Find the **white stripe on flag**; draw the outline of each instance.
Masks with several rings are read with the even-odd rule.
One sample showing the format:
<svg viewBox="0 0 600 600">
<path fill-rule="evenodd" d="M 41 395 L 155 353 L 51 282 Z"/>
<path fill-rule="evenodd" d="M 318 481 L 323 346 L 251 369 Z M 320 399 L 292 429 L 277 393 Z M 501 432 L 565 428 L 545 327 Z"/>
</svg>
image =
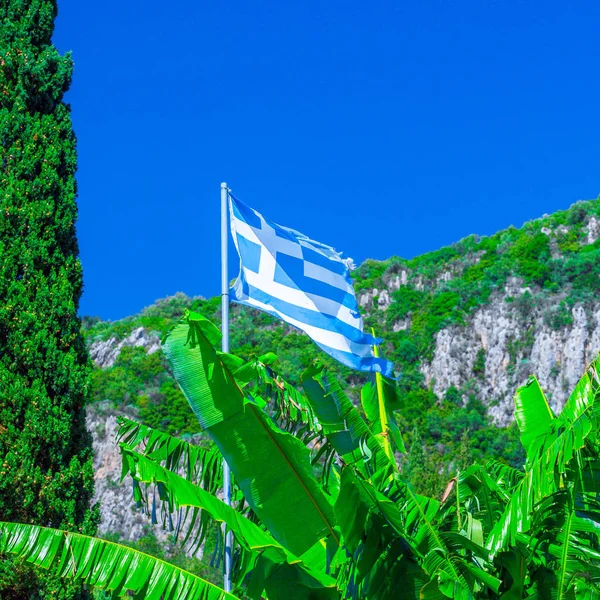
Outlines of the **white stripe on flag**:
<svg viewBox="0 0 600 600">
<path fill-rule="evenodd" d="M 275 313 L 290 324 L 304 331 L 316 342 L 327 346 L 335 350 L 352 353 L 361 357 L 368 357 L 372 356 L 372 351 L 370 346 L 363 344 L 354 343 L 341 334 L 315 327 L 299 321 L 281 312 L 270 305 L 265 304 L 252 298 L 244 297 L 244 302 L 255 307 L 270 313 Z"/>
</svg>

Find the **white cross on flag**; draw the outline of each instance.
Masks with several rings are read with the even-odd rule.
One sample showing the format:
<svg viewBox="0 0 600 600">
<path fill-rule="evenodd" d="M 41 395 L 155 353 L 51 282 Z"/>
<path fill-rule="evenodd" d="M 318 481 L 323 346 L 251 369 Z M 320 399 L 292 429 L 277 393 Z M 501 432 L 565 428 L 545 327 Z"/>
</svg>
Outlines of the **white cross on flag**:
<svg viewBox="0 0 600 600">
<path fill-rule="evenodd" d="M 304 331 L 326 352 L 344 365 L 357 370 L 378 372 L 392 377 L 392 363 L 374 356 L 372 347 L 380 341 L 363 332 L 363 326 L 349 272 L 350 259 L 344 259 L 333 248 L 312 240 L 297 231 L 275 224 L 229 194 L 229 201 L 232 236 L 240 258 L 240 272 L 230 292 L 231 300 L 263 310 Z"/>
</svg>

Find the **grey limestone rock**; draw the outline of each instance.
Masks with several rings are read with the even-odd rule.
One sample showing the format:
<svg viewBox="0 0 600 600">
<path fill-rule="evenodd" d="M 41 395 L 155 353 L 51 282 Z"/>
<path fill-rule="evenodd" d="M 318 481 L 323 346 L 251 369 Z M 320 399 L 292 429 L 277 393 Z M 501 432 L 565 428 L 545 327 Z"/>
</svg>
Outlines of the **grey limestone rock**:
<svg viewBox="0 0 600 600">
<path fill-rule="evenodd" d="M 122 348 L 126 346 L 135 347 L 143 346 L 149 355 L 160 349 L 160 340 L 157 334 L 147 332 L 143 327 L 139 327 L 134 330 L 124 340 L 118 340 L 116 336 L 104 341 L 100 340 L 92 342 L 89 348 L 89 352 L 90 356 L 96 365 L 101 368 L 107 368 L 113 366 Z"/>
<path fill-rule="evenodd" d="M 481 347 L 485 352 L 485 375 L 479 383 L 481 399 L 490 405 L 489 411 L 498 425 L 507 425 L 513 418 L 513 395 L 518 386 L 523 385 L 531 374 L 535 374 L 546 394 L 553 409 L 559 412 L 583 373 L 586 366 L 600 351 L 600 302 L 590 318 L 581 305 L 575 305 L 572 310 L 573 323 L 557 330 L 553 329 L 544 321 L 543 314 L 544 307 L 537 307 L 530 321 L 525 325 L 503 296 L 499 296 L 473 314 L 466 327 L 451 326 L 437 333 L 433 360 L 421 366 L 426 381 L 437 395 L 442 397 L 451 385 L 461 387 L 473 376 L 472 369 L 477 352 Z M 534 327 L 533 343 L 530 347 L 524 342 L 527 328 Z M 523 342 L 512 357 L 509 349 L 509 342 L 517 340 Z"/>
<path fill-rule="evenodd" d="M 591 216 L 587 224 L 587 243 L 590 244 L 594 243 L 600 236 L 600 222 L 595 216 Z"/>
<path fill-rule="evenodd" d="M 117 419 L 120 414 L 111 407 L 109 401 L 87 407 L 86 425 L 93 438 L 95 492 L 93 503 L 99 503 L 101 518 L 97 532 L 100 537 L 117 534 L 123 541 L 136 541 L 151 531 L 168 552 L 174 542 L 170 531 L 163 526 L 160 513 L 158 517 L 159 524 L 152 525 L 150 516 L 144 513 L 144 509 L 136 506 L 133 496 L 132 479 L 128 475 L 121 483 L 121 456 L 115 436 L 117 429 Z M 180 539 L 185 539 L 186 529 L 184 524 Z M 202 557 L 203 546 L 195 556 Z M 127 414 L 128 417 L 135 419 L 134 415 Z M 187 548 L 188 555 L 193 548 Z"/>
<path fill-rule="evenodd" d="M 533 297 L 534 292 L 517 277 L 510 277 L 502 291 L 496 293 L 486 305 L 482 306 L 469 316 L 464 326 L 452 325 L 435 333 L 435 349 L 431 362 L 423 362 L 420 367 L 427 384 L 440 399 L 452 385 L 460 389 L 474 380 L 473 368 L 478 352 L 483 350 L 485 358 L 485 374 L 476 380 L 477 395 L 488 407 L 488 411 L 498 425 L 506 425 L 514 419 L 513 395 L 517 387 L 524 384 L 530 375 L 536 375 L 553 409 L 559 413 L 589 363 L 600 351 L 600 301 L 586 308 L 578 303 L 571 310 L 571 323 L 558 328 L 550 326 L 547 317 L 564 298 L 564 294 L 542 297 Z M 361 296 L 361 305 L 373 309 L 385 310 L 389 307 L 391 294 L 400 284 L 400 274 L 386 280 L 389 289 L 365 291 Z M 524 318 L 517 305 L 520 297 L 527 293 L 531 294 L 531 310 Z M 410 328 L 411 314 L 393 324 L 394 333 Z"/>
<path fill-rule="evenodd" d="M 118 533 L 121 539 L 128 541 L 135 541 L 144 535 L 144 527 L 150 523 L 148 517 L 141 510 L 136 508 L 133 500 L 132 483 L 130 477 L 120 483 L 121 471 L 121 457 L 115 438 L 117 427 L 117 414 L 109 408 L 107 404 L 88 406 L 86 424 L 93 438 L 95 481 L 95 491 L 94 502 L 100 502 L 101 518 L 97 533 L 101 536 L 111 533 Z M 154 527 L 158 537 L 165 537 L 160 527 Z"/>
</svg>

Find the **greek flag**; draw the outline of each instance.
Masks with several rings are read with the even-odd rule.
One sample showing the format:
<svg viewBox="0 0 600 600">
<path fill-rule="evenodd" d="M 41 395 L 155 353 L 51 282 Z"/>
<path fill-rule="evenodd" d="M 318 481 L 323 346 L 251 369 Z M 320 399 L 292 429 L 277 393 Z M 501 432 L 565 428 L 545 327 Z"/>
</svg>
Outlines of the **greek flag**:
<svg viewBox="0 0 600 600">
<path fill-rule="evenodd" d="M 371 347 L 381 341 L 363 332 L 363 324 L 349 273 L 351 260 L 342 258 L 333 248 L 312 240 L 297 231 L 275 224 L 229 194 L 231 233 L 240 258 L 240 273 L 229 293 L 232 300 L 265 311 L 306 332 L 320 348 L 344 365 L 356 370 L 377 372 L 392 377 L 392 363 L 381 358 L 375 358 Z"/>
</svg>

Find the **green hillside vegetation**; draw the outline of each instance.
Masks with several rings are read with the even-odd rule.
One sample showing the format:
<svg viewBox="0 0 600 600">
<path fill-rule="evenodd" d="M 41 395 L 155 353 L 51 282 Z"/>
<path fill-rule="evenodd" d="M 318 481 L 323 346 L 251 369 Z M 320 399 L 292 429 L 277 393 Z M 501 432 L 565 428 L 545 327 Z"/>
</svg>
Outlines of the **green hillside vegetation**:
<svg viewBox="0 0 600 600">
<path fill-rule="evenodd" d="M 478 392 L 485 365 L 485 351 L 478 352 L 472 377 L 461 389 L 451 387 L 441 399 L 426 387 L 419 367 L 422 360 L 432 360 L 436 332 L 451 324 L 460 324 L 479 307 L 489 302 L 495 292 L 501 292 L 510 277 L 518 277 L 532 290 L 514 299 L 508 298 L 527 327 L 534 304 L 548 298 L 557 299 L 544 317 L 550 327 L 559 328 L 569 324 L 574 303 L 590 304 L 600 290 L 600 240 L 587 245 L 587 226 L 591 218 L 600 219 L 600 199 L 575 204 L 569 209 L 529 222 L 519 229 L 512 227 L 489 237 L 470 236 L 448 247 L 408 260 L 395 257 L 383 262 L 368 260 L 354 272 L 356 292 L 386 289 L 388 281 L 406 270 L 407 284 L 390 294 L 391 303 L 386 311 L 367 307 L 364 320 L 384 341 L 383 350 L 401 375 L 399 382 L 405 405 L 397 414 L 407 448 L 411 447 L 415 456 L 420 446 L 420 457 L 403 465 L 418 492 L 439 497 L 452 474 L 465 465 L 495 459 L 519 469 L 525 461 L 515 425 L 500 430 L 493 425 Z M 142 422 L 174 435 L 198 433 L 198 424 L 172 378 L 161 352 L 147 356 L 143 347 L 123 350 L 113 367 L 94 373 L 92 397 L 97 401 L 109 399 L 118 407 L 135 407 Z M 278 357 L 277 371 L 294 385 L 299 385 L 298 374 L 311 364 L 315 354 L 342 381 L 358 405 L 358 388 L 367 378 L 336 363 L 323 353 L 304 335 L 265 314 L 243 307 L 233 306 L 231 320 L 231 346 L 239 357 L 250 359 L 275 349 Z M 114 337 L 121 340 L 139 326 L 163 336 L 187 308 L 220 323 L 220 299 L 189 298 L 179 293 L 143 310 L 140 314 L 113 323 L 84 318 L 84 332 L 89 343 Z M 409 329 L 393 332 L 394 324 L 409 317 Z M 534 340 L 526 338 L 514 344 L 532 344 Z M 444 280 L 443 274 L 451 272 L 452 279 Z"/>
</svg>

